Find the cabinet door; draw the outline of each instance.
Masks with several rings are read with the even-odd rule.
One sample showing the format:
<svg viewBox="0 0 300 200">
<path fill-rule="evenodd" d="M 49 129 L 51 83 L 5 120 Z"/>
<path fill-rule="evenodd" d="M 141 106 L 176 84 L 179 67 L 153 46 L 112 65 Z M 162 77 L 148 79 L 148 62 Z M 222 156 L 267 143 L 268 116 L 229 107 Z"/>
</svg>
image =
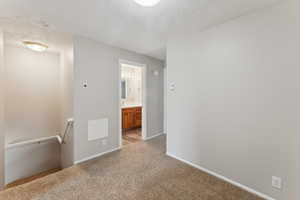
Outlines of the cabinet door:
<svg viewBox="0 0 300 200">
<path fill-rule="evenodd" d="M 142 109 L 140 108 L 136 108 L 135 113 L 135 127 L 139 127 L 138 128 L 142 126 Z"/>
<path fill-rule="evenodd" d="M 125 109 L 121 112 L 123 112 L 122 126 L 123 130 L 125 130 L 133 128 L 135 125 L 135 121 L 134 116 L 135 116 L 133 111 L 131 110 L 133 109 Z"/>
<path fill-rule="evenodd" d="M 130 110 L 129 114 L 128 112 L 128 129 L 130 129 L 134 128 L 135 124 L 135 114 L 133 110 Z"/>
<path fill-rule="evenodd" d="M 124 130 L 128 129 L 128 113 L 126 113 L 123 109 L 122 114 L 122 129 Z"/>
</svg>

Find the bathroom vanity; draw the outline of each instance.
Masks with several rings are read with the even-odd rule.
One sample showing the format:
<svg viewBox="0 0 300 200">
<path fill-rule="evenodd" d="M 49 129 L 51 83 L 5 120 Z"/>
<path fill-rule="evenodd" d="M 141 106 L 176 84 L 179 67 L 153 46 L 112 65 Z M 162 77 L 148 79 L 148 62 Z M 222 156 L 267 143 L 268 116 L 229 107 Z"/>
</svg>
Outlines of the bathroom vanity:
<svg viewBox="0 0 300 200">
<path fill-rule="evenodd" d="M 123 131 L 124 131 L 137 128 L 141 128 L 142 124 L 142 107 L 140 106 L 126 106 L 122 108 L 122 127 Z"/>
</svg>

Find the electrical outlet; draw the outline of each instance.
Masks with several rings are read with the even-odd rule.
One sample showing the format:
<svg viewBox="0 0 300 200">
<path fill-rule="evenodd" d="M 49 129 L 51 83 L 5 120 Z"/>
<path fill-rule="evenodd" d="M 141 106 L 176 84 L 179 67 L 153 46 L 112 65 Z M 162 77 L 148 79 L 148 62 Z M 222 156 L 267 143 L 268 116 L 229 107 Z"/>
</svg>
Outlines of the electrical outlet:
<svg viewBox="0 0 300 200">
<path fill-rule="evenodd" d="M 281 189 L 282 187 L 282 179 L 278 177 L 274 176 L 272 176 L 272 187 L 276 188 L 277 189 Z"/>
<path fill-rule="evenodd" d="M 107 140 L 105 138 L 103 141 L 102 139 L 102 144 L 103 146 L 107 145 Z"/>
</svg>

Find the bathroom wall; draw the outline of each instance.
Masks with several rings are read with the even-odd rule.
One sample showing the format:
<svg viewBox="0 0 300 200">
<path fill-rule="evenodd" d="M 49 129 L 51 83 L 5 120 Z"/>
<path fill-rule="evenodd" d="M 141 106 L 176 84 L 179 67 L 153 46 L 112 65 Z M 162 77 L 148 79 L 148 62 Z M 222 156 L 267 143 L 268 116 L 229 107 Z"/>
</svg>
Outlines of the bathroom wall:
<svg viewBox="0 0 300 200">
<path fill-rule="evenodd" d="M 142 68 L 140 67 L 133 67 L 129 65 L 125 64 L 122 64 L 122 70 L 121 79 L 122 81 L 126 81 L 126 99 L 122 99 L 122 105 L 124 106 L 137 105 L 142 105 Z"/>
<path fill-rule="evenodd" d="M 45 137 L 59 134 L 61 130 L 60 111 L 60 93 L 59 89 L 60 73 L 60 59 L 59 54 L 44 52 L 43 53 L 35 52 L 23 47 L 6 45 L 5 48 L 5 61 L 6 71 L 5 75 L 6 79 L 6 99 L 5 112 L 6 134 L 6 143 L 20 140 Z"/>
</svg>

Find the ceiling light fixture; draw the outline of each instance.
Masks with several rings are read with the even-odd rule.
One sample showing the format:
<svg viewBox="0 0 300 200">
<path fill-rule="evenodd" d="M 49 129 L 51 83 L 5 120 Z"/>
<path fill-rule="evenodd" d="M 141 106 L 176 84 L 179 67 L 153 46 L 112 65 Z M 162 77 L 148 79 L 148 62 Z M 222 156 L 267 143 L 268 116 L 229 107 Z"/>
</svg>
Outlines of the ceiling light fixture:
<svg viewBox="0 0 300 200">
<path fill-rule="evenodd" d="M 28 48 L 34 51 L 41 52 L 45 51 L 48 47 L 47 45 L 37 42 L 27 41 L 23 41 L 23 44 Z"/>
<path fill-rule="evenodd" d="M 150 7 L 154 6 L 160 2 L 160 0 L 134 0 L 136 3 L 142 6 L 146 7 Z"/>
</svg>

